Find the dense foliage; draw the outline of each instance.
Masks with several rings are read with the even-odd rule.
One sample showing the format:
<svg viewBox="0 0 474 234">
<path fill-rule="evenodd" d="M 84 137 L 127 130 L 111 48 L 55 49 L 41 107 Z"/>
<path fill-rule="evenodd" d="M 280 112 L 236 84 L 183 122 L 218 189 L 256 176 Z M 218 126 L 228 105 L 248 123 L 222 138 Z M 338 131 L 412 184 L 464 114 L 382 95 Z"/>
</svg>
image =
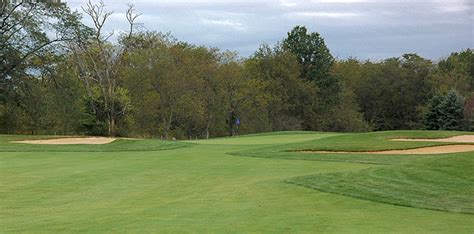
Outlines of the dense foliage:
<svg viewBox="0 0 474 234">
<path fill-rule="evenodd" d="M 380 61 L 338 60 L 334 59 L 320 34 L 308 31 L 304 26 L 296 26 L 277 46 L 262 45 L 250 58 L 241 58 L 233 52 L 189 44 L 162 33 L 135 30 L 137 16 L 132 5 L 125 14 L 130 24 L 130 31 L 119 36 L 117 41 L 102 29 L 111 13 L 106 11 L 103 4 L 89 4 L 83 8 L 84 14 L 94 22 L 93 29 L 81 23 L 81 14 L 70 11 L 66 4 L 22 3 L 15 5 L 2 3 L 0 11 L 0 58 L 0 133 L 63 134 L 115 135 L 172 138 L 200 138 L 258 132 L 284 130 L 358 131 L 397 129 L 474 129 L 474 53 L 470 49 L 456 53 L 436 63 L 415 54 L 408 54 Z M 438 117 L 438 112 L 449 113 L 449 120 Z"/>
<path fill-rule="evenodd" d="M 437 96 L 433 97 L 430 101 L 429 109 L 426 115 L 425 124 L 428 130 L 458 130 L 462 129 L 463 125 L 463 114 L 464 102 L 459 94 L 454 90 L 452 90 L 443 96 Z"/>
</svg>

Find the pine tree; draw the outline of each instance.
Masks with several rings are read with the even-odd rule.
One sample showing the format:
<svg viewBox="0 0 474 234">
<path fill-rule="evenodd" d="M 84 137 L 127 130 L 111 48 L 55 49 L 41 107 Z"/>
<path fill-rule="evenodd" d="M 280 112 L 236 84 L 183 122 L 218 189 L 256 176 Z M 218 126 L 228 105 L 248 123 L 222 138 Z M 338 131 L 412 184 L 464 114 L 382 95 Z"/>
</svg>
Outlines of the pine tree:
<svg viewBox="0 0 474 234">
<path fill-rule="evenodd" d="M 462 96 L 455 90 L 453 89 L 443 96 L 436 96 L 432 98 L 429 105 L 429 109 L 425 117 L 425 125 L 428 130 L 461 130 L 463 125 L 464 113 L 464 104 Z"/>
<path fill-rule="evenodd" d="M 440 109 L 442 114 L 441 118 L 442 118 L 441 128 L 439 129 L 446 130 L 461 130 L 464 117 L 464 105 L 463 99 L 457 91 L 453 89 L 449 92 L 448 92 L 443 101 L 440 105 Z"/>
<path fill-rule="evenodd" d="M 442 116 L 441 109 L 441 104 L 444 100 L 444 97 L 440 95 L 435 95 L 430 101 L 429 105 L 429 109 L 425 116 L 424 123 L 426 127 L 427 130 L 436 130 L 440 129 L 442 125 L 442 121 L 443 121 L 441 117 Z"/>
</svg>

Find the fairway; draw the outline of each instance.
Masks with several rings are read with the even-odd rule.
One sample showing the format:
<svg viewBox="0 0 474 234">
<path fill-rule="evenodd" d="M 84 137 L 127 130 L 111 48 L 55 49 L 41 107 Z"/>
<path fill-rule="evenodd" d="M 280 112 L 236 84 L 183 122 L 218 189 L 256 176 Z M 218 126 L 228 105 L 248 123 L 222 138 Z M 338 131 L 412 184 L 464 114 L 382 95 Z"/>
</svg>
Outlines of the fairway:
<svg viewBox="0 0 474 234">
<path fill-rule="evenodd" d="M 474 152 L 424 155 L 368 155 L 359 152 L 373 150 L 399 150 L 435 146 L 461 144 L 453 142 L 419 141 L 390 141 L 395 138 L 441 138 L 474 134 L 466 132 L 415 131 L 393 131 L 357 134 L 306 132 L 282 132 L 205 140 L 168 142 L 157 140 L 131 140 L 121 139 L 105 145 L 37 145 L 9 143 L 18 140 L 51 138 L 46 137 L 12 136 L 0 135 L 0 232 L 253 232 L 278 233 L 299 232 L 419 233 L 472 233 L 474 229 Z M 360 151 L 348 154 L 311 154 L 299 152 L 305 150 L 321 150 Z"/>
<path fill-rule="evenodd" d="M 121 1 L 7 0 L 0 3 L 0 233 L 338 233 L 437 233 L 474 234 L 474 63 L 472 5 L 463 0 L 441 1 L 299 1 L 295 0 L 265 1 L 225 0 L 135 1 L 125 4 Z"/>
<path fill-rule="evenodd" d="M 265 145 L 284 144 L 302 142 L 306 141 L 319 139 L 337 135 L 340 135 L 337 133 L 329 133 L 307 132 L 301 132 L 295 131 L 293 132 L 289 132 L 267 133 L 246 135 L 242 136 L 230 137 L 225 137 L 206 140 L 189 141 L 201 144 L 218 144 L 243 145 Z"/>
</svg>

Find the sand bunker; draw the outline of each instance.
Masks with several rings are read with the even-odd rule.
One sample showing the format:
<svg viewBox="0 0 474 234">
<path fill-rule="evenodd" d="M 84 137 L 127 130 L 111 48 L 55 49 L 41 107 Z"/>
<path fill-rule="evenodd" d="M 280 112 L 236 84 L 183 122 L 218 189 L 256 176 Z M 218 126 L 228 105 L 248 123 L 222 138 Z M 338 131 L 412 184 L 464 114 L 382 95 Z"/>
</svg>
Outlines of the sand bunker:
<svg viewBox="0 0 474 234">
<path fill-rule="evenodd" d="M 474 135 L 459 135 L 461 136 L 456 136 L 447 138 L 433 139 L 392 139 L 390 140 L 397 141 L 413 141 L 432 142 L 444 142 L 463 143 L 474 143 Z"/>
<path fill-rule="evenodd" d="M 410 154 L 408 155 L 415 154 L 435 154 L 456 153 L 474 151 L 474 145 L 446 145 L 444 146 L 438 146 L 419 148 L 414 149 L 398 150 L 389 150 L 381 151 L 365 152 L 343 151 L 303 151 L 309 153 L 322 153 L 345 154 Z"/>
<path fill-rule="evenodd" d="M 82 144 L 105 144 L 113 142 L 117 138 L 96 137 L 85 137 L 83 138 L 59 138 L 55 139 L 37 140 L 12 141 L 15 143 L 36 144 L 60 145 Z"/>
</svg>

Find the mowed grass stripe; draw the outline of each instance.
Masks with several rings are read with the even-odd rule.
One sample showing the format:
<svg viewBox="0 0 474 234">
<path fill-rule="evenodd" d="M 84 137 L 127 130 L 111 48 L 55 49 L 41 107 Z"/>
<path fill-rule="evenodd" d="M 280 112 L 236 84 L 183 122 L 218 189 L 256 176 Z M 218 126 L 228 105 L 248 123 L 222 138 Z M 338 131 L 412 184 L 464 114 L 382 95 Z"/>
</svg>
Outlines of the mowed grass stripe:
<svg viewBox="0 0 474 234">
<path fill-rule="evenodd" d="M 381 140 L 373 139 L 365 134 L 345 134 L 336 136 L 322 133 L 309 133 L 320 139 L 305 140 L 307 134 L 295 133 L 277 133 L 280 142 L 269 145 L 275 134 L 264 134 L 250 137 L 252 144 L 243 144 L 235 138 L 226 138 L 226 144 L 206 144 L 150 140 L 141 146 L 143 150 L 130 151 L 124 145 L 116 151 L 106 152 L 85 152 L 89 146 L 76 146 L 83 152 L 62 152 L 44 151 L 22 152 L 0 152 L 0 233 L 23 232 L 161 232 L 169 233 L 196 232 L 206 233 L 229 232 L 281 233 L 286 232 L 308 233 L 313 232 L 344 233 L 350 232 L 375 233 L 395 232 L 400 233 L 452 232 L 457 233 L 471 233 L 474 228 L 474 215 L 456 212 L 444 212 L 393 205 L 329 193 L 290 184 L 285 181 L 310 175 L 338 175 L 375 170 L 369 178 L 361 178 L 360 183 L 389 179 L 408 191 L 412 184 L 432 184 L 430 177 L 431 167 L 424 168 L 421 161 L 434 159 L 442 160 L 447 155 L 415 157 L 387 157 L 383 155 L 371 155 L 379 158 L 367 158 L 363 155 L 341 155 L 340 162 L 329 162 L 322 160 L 279 160 L 283 158 L 302 154 L 287 151 L 303 146 L 321 147 L 325 144 L 337 145 L 336 138 L 344 136 L 344 140 L 339 141 L 342 148 L 349 148 L 351 140 L 384 144 L 384 136 L 401 135 L 406 133 L 389 132 L 376 134 Z M 472 174 L 446 176 L 440 173 L 441 184 L 464 180 L 464 186 L 472 186 Z M 414 178 L 400 168 L 420 162 L 417 174 Z M 166 150 L 149 151 L 154 148 L 160 148 L 163 142 L 171 145 L 183 143 L 185 147 Z M 228 152 L 253 152 L 256 157 L 236 157 Z M 429 132 L 407 132 L 413 136 L 446 135 Z M 457 191 L 461 197 L 470 191 L 448 186 L 446 190 Z M 377 169 L 393 168 L 395 176 L 377 171 Z M 388 164 L 393 166 L 354 163 L 353 161 Z M 457 197 L 446 197 L 450 202 Z M 287 134 L 287 140 L 279 137 Z M 454 135 L 464 133 L 448 132 Z M 455 165 L 467 162 L 457 161 Z"/>
<path fill-rule="evenodd" d="M 275 160 L 239 158 L 227 156 L 222 152 L 229 147 L 194 146 L 171 151 L 122 153 L 100 152 L 47 153 L 43 152 L 21 153 L 6 153 L 7 161 L 0 154 L 2 169 L 0 173 L 4 185 L 0 189 L 0 225 L 2 232 L 13 231 L 29 232 L 40 230 L 101 232 L 107 230 L 123 231 L 166 230 L 171 232 L 192 230 L 204 232 L 228 230 L 230 225 L 235 230 L 261 232 L 271 230 L 283 230 L 287 227 L 291 227 L 295 230 L 311 230 L 314 226 L 311 217 L 303 218 L 312 209 L 319 210 L 318 203 L 313 203 L 310 210 L 307 203 L 315 192 L 303 193 L 295 186 L 286 186 L 281 182 L 286 178 L 306 174 L 316 171 L 326 172 L 363 169 L 362 165 L 310 164 L 300 160 L 288 163 Z M 293 201 L 289 205 L 284 201 Z M 269 215 L 269 210 L 276 213 Z M 284 218 L 290 219 L 281 223 Z"/>
<path fill-rule="evenodd" d="M 338 194 L 366 200 L 410 207 L 462 213 L 474 214 L 474 153 L 466 153 L 452 154 L 448 156 L 436 157 L 407 164 L 376 168 L 372 168 L 355 172 L 321 174 L 299 177 L 288 180 L 288 182 L 326 192 Z"/>
<path fill-rule="evenodd" d="M 298 143 L 247 150 L 231 153 L 232 155 L 281 159 L 352 162 L 356 163 L 390 165 L 355 172 L 319 174 L 300 177 L 287 180 L 287 182 L 327 192 L 383 203 L 419 208 L 472 214 L 474 210 L 474 156 L 474 152 L 422 155 L 392 155 L 356 153 L 339 154 L 325 153 L 306 153 L 300 152 L 309 149 L 335 151 L 368 151 L 397 149 L 401 150 L 440 145 L 456 145 L 461 143 L 451 142 L 411 142 L 393 141 L 389 139 L 400 138 L 441 138 L 462 135 L 471 135 L 471 132 L 436 131 L 390 131 L 383 132 L 356 134 L 347 134 Z"/>
<path fill-rule="evenodd" d="M 308 132 L 290 131 L 288 132 L 278 132 L 259 134 L 254 134 L 239 136 L 218 138 L 206 140 L 201 140 L 185 141 L 200 144 L 223 145 L 259 145 L 263 146 L 265 145 L 286 144 L 316 140 L 333 136 L 343 135 L 340 133 L 334 133 L 312 132 Z"/>
<path fill-rule="evenodd" d="M 389 165 L 406 163 L 429 158 L 438 156 L 436 155 L 376 155 L 364 154 L 363 151 L 374 151 L 412 149 L 435 146 L 462 144 L 453 142 L 420 142 L 392 141 L 388 139 L 407 138 L 442 138 L 461 135 L 473 135 L 473 132 L 441 131 L 387 131 L 385 132 L 374 132 L 368 133 L 331 135 L 320 139 L 275 146 L 269 146 L 253 149 L 230 152 L 230 154 L 236 156 L 257 157 L 281 159 L 301 160 L 322 161 L 347 162 Z M 304 153 L 304 151 L 358 151 L 362 153 L 342 154 L 312 153 Z"/>
</svg>

